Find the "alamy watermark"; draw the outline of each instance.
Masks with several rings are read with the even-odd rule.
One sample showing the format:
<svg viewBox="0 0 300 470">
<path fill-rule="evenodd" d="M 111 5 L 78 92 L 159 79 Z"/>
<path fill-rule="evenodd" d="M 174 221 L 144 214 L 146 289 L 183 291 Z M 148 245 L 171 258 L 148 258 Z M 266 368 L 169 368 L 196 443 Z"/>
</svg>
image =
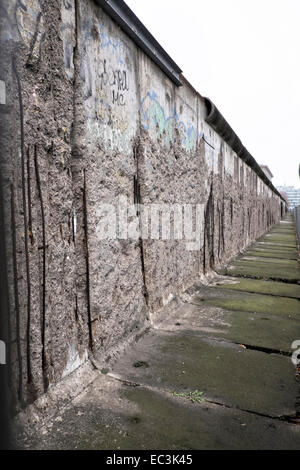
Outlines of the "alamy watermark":
<svg viewBox="0 0 300 470">
<path fill-rule="evenodd" d="M 295 366 L 298 366 L 300 363 L 300 340 L 296 340 L 292 342 L 291 348 L 292 350 L 296 349 L 295 350 L 292 355 L 292 361 Z"/>
<path fill-rule="evenodd" d="M 2 363 L 2 365 L 6 364 L 6 345 L 4 341 L 0 340 L 0 366 Z"/>
<path fill-rule="evenodd" d="M 117 205 L 109 204 L 102 204 L 97 207 L 96 212 L 97 224 L 96 231 L 98 239 L 104 240 L 127 239 L 136 240 L 140 239 L 147 240 L 184 240 L 186 243 L 186 249 L 190 251 L 202 249 L 203 243 L 204 209 L 204 204 L 129 204 L 127 196 L 120 196 Z"/>
</svg>

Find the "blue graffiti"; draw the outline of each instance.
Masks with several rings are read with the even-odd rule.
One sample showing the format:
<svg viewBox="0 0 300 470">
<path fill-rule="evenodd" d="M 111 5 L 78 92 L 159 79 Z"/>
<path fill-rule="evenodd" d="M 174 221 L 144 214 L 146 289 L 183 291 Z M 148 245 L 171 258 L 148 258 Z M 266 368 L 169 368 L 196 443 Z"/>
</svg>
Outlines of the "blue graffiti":
<svg viewBox="0 0 300 470">
<path fill-rule="evenodd" d="M 164 142 L 167 146 L 174 141 L 173 131 L 174 127 L 178 129 L 180 136 L 181 144 L 187 151 L 195 150 L 197 144 L 197 140 L 202 137 L 202 133 L 198 133 L 196 128 L 190 123 L 186 124 L 181 120 L 173 108 L 170 115 L 166 117 L 166 116 L 163 108 L 158 100 L 158 96 L 155 91 L 147 92 L 146 96 L 141 101 L 140 112 L 143 126 L 146 130 L 150 130 L 164 137 Z"/>
<path fill-rule="evenodd" d="M 108 34 L 102 31 L 100 34 L 101 41 L 100 46 L 101 49 L 109 47 L 112 47 L 115 52 L 120 46 L 121 44 L 121 41 L 117 39 L 113 39 L 107 35 Z M 100 26 L 100 30 L 102 29 L 102 25 L 100 23 L 99 28 Z"/>
<path fill-rule="evenodd" d="M 84 42 L 90 40 L 94 41 L 97 40 L 97 35 L 95 35 L 95 28 L 96 28 L 98 35 L 100 39 L 99 44 L 99 49 L 111 48 L 113 54 L 117 54 L 117 60 L 120 65 L 124 65 L 124 62 L 122 58 L 119 54 L 120 49 L 122 45 L 122 40 L 113 38 L 108 35 L 104 30 L 104 25 L 100 22 L 96 25 L 91 19 L 86 19 L 83 24 L 84 38 Z"/>
</svg>

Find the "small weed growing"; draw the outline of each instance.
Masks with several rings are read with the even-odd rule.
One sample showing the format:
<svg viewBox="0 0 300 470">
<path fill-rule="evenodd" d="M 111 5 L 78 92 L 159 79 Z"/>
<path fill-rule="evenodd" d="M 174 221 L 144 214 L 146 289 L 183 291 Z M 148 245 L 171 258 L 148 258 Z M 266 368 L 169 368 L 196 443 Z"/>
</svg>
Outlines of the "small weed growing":
<svg viewBox="0 0 300 470">
<path fill-rule="evenodd" d="M 200 403 L 206 400 L 203 397 L 202 399 L 203 392 L 201 392 L 197 390 L 196 390 L 192 392 L 179 392 L 181 393 L 176 392 L 172 392 L 173 395 L 179 397 L 185 398 L 190 400 L 193 403 Z"/>
</svg>

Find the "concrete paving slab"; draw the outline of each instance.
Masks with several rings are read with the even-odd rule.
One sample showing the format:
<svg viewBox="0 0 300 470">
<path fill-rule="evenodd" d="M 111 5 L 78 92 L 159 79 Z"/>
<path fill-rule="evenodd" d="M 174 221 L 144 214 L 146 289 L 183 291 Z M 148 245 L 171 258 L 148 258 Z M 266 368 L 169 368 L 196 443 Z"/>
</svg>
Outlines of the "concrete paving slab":
<svg viewBox="0 0 300 470">
<path fill-rule="evenodd" d="M 192 303 L 200 305 L 213 305 L 230 310 L 252 312 L 266 313 L 275 315 L 279 315 L 286 319 L 292 318 L 300 321 L 300 303 L 298 299 L 267 295 L 254 293 L 242 292 L 235 290 L 224 289 L 217 287 L 210 287 L 198 285 L 193 288 L 195 293 L 191 300 Z"/>
<path fill-rule="evenodd" d="M 283 236 L 274 234 L 267 234 L 257 241 L 261 242 L 266 241 L 264 242 L 272 243 L 276 243 L 288 246 L 289 247 L 295 247 L 296 245 L 296 237 Z"/>
<path fill-rule="evenodd" d="M 272 227 L 271 231 L 284 230 L 284 231 L 293 230 L 295 231 L 295 225 L 293 221 L 289 222 L 285 221 L 281 221 L 280 223 L 276 224 Z"/>
<path fill-rule="evenodd" d="M 300 286 L 294 284 L 290 284 L 281 282 L 260 280 L 243 278 L 233 278 L 232 283 L 228 283 L 224 284 L 220 283 L 216 283 L 221 289 L 225 289 L 243 291 L 255 293 L 267 294 L 276 296 L 297 298 L 300 299 Z"/>
<path fill-rule="evenodd" d="M 283 259 L 298 260 L 298 256 L 294 252 L 288 253 L 284 251 L 280 251 L 275 249 L 274 250 L 268 249 L 270 250 L 265 250 L 257 248 L 256 249 L 250 250 L 247 251 L 247 256 L 253 256 L 267 258 Z"/>
<path fill-rule="evenodd" d="M 258 266 L 253 264 L 245 263 L 242 265 L 237 265 L 233 264 L 223 269 L 218 270 L 218 274 L 228 274 L 231 276 L 240 277 L 244 277 L 257 279 L 270 280 L 280 281 L 293 283 L 300 284 L 300 280 L 299 269 L 291 268 L 286 268 L 283 270 L 277 267 L 276 269 L 272 266 L 269 267 L 267 264 L 264 266 Z"/>
<path fill-rule="evenodd" d="M 284 245 L 290 247 L 296 247 L 296 238 L 294 237 L 277 235 L 269 234 L 271 235 L 267 235 L 260 239 L 259 241 L 263 241 L 275 243 L 276 242 Z"/>
<path fill-rule="evenodd" d="M 297 250 L 293 247 L 287 246 L 281 243 L 277 243 L 273 242 L 274 243 L 264 242 L 257 242 L 256 244 L 251 246 L 250 249 L 255 248 L 253 247 L 261 248 L 269 250 L 270 249 L 274 250 L 272 249 L 283 251 L 290 253 L 296 253 Z"/>
<path fill-rule="evenodd" d="M 186 334 L 191 334 L 203 337 L 208 337 L 216 339 L 221 339 L 238 344 L 246 345 L 252 348 L 281 352 L 285 354 L 291 354 L 291 345 L 295 338 L 300 338 L 300 321 L 286 318 L 279 315 L 273 315 L 262 313 L 255 313 L 227 310 L 210 305 L 197 305 L 186 303 L 175 309 L 155 326 L 160 330 L 180 332 Z"/>
<path fill-rule="evenodd" d="M 277 227 L 273 230 L 272 230 L 268 233 L 275 234 L 292 235 L 296 234 L 295 233 L 295 228 L 294 226 L 290 226 L 288 227 Z"/>
<path fill-rule="evenodd" d="M 261 449 L 299 449 L 300 428 L 295 425 L 283 423 L 278 420 L 263 417 L 233 409 L 208 403 L 193 403 L 187 399 L 144 387 L 129 387 L 107 376 L 101 376 L 77 399 L 72 408 L 67 409 L 62 415 L 58 416 L 51 429 L 44 429 L 41 433 L 37 433 L 29 447 L 33 449 L 52 449 L 65 450 L 69 449 L 88 450 L 193 450 L 201 449 L 205 450 L 238 449 L 250 450 Z"/>
<path fill-rule="evenodd" d="M 209 400 L 240 409 L 271 416 L 294 415 L 298 389 L 294 367 L 290 359 L 284 356 L 267 354 L 259 351 L 245 349 L 240 346 L 201 338 L 190 335 L 153 331 L 130 349 L 122 359 L 114 366 L 113 371 L 117 376 L 138 384 L 150 386 L 164 390 L 180 392 L 198 390 L 204 393 L 204 398 Z M 146 367 L 137 367 L 143 363 Z"/>
<path fill-rule="evenodd" d="M 263 236 L 262 238 L 273 239 L 279 239 L 279 241 L 292 241 L 296 240 L 295 230 L 291 232 L 293 233 L 281 232 L 275 230 L 277 229 L 273 229 L 273 230 Z"/>
<path fill-rule="evenodd" d="M 280 265 L 280 267 L 291 267 L 298 268 L 299 264 L 297 260 L 284 259 L 278 258 L 271 258 L 265 259 L 261 257 L 257 256 L 251 256 L 248 251 L 247 253 L 237 258 L 236 257 L 235 263 L 240 262 L 249 261 L 253 262 L 257 264 L 257 262 L 260 264 L 267 264 L 271 266 L 273 263 L 275 266 Z M 300 275 L 300 271 L 299 269 L 299 273 Z"/>
</svg>

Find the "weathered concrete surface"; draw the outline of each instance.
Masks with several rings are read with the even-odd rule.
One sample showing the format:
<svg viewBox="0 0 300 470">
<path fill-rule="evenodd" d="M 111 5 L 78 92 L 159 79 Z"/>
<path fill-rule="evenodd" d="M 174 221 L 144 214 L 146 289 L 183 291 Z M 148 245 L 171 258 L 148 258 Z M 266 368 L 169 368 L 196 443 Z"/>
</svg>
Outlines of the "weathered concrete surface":
<svg viewBox="0 0 300 470">
<path fill-rule="evenodd" d="M 296 427 L 271 419 L 234 409 L 208 403 L 194 404 L 184 398 L 176 397 L 169 393 L 142 387 L 130 387 L 107 376 L 100 376 L 87 391 L 68 408 L 62 416 L 58 416 L 51 427 L 45 427 L 27 444 L 30 448 L 43 449 L 71 449 L 102 450 L 171 449 L 191 450 L 200 449 L 299 449 L 299 433 Z"/>
<path fill-rule="evenodd" d="M 173 303 L 155 325 L 152 331 L 128 349 L 124 355 L 102 372 L 90 386 L 50 422 L 46 422 L 41 429 L 19 442 L 29 448 L 50 449 L 234 449 L 300 449 L 299 408 L 299 378 L 289 356 L 292 341 L 300 337 L 299 285 L 289 284 L 284 270 L 281 274 L 284 282 L 244 279 L 218 276 L 207 286 L 197 284 L 187 290 L 180 300 Z M 235 310 L 236 300 L 244 297 L 245 310 Z M 192 403 L 188 393 L 195 393 L 199 400 Z M 276 270 L 274 262 L 268 270 Z M 226 305 L 221 305 L 222 295 Z"/>
</svg>

